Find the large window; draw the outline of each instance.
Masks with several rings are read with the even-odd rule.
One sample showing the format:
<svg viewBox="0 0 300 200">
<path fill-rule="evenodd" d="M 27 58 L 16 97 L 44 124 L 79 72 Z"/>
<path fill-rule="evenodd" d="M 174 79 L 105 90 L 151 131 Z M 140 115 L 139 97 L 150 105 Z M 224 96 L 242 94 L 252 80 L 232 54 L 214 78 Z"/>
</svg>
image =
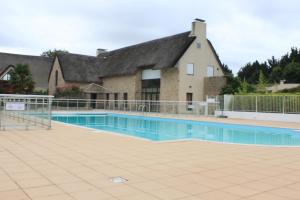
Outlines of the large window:
<svg viewBox="0 0 300 200">
<path fill-rule="evenodd" d="M 186 70 L 186 74 L 189 75 L 194 75 L 194 64 L 187 64 Z"/>
<path fill-rule="evenodd" d="M 157 101 L 159 100 L 160 88 L 160 79 L 154 79 L 150 80 L 142 80 L 142 92 L 141 96 L 142 100 L 146 100 Z"/>
<path fill-rule="evenodd" d="M 214 67 L 212 66 L 208 66 L 207 69 L 207 77 L 211 77 L 214 76 Z"/>
<path fill-rule="evenodd" d="M 127 108 L 128 106 L 128 100 L 127 102 L 128 98 L 128 93 L 123 93 L 124 107 Z"/>
<path fill-rule="evenodd" d="M 118 106 L 118 93 L 114 93 L 114 103 L 116 109 Z"/>
</svg>

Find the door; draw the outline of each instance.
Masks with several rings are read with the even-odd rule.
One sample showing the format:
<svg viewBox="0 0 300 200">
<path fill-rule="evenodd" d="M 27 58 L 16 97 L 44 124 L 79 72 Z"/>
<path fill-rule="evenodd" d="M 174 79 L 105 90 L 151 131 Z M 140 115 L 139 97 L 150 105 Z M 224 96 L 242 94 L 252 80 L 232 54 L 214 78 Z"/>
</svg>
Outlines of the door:
<svg viewBox="0 0 300 200">
<path fill-rule="evenodd" d="M 97 93 L 91 93 L 91 108 L 95 109 L 96 107 L 96 105 Z"/>
<path fill-rule="evenodd" d="M 192 106 L 193 97 L 193 93 L 186 93 L 186 97 L 187 107 L 188 112 L 189 111 L 193 110 L 193 104 Z"/>
</svg>

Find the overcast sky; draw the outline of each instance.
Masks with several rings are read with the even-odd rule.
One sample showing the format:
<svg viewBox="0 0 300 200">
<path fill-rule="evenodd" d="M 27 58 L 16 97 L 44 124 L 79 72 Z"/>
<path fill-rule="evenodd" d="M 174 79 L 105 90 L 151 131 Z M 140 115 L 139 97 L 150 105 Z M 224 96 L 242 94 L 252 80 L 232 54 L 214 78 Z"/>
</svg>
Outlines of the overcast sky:
<svg viewBox="0 0 300 200">
<path fill-rule="evenodd" d="M 114 0 L 21 0 L 0 0 L 0 52 L 20 53 L 24 54 L 37 55 L 48 49 L 65 49 L 73 53 L 95 55 L 96 48 L 104 48 L 110 50 L 174 34 L 190 30 L 191 24 L 194 18 L 206 19 L 207 25 L 207 36 L 212 42 L 223 63 L 227 64 L 235 72 L 246 63 L 257 59 L 261 61 L 268 59 L 273 55 L 279 57 L 288 52 L 291 47 L 300 47 L 300 0 L 229 0 L 223 1 L 211 0 L 207 1 L 201 0 Z"/>
</svg>

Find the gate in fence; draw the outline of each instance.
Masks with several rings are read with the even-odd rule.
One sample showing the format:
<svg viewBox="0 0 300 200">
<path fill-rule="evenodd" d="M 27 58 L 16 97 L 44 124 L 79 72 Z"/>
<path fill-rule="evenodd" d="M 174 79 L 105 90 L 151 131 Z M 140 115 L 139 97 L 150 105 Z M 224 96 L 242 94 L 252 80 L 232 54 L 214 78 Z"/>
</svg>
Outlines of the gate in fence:
<svg viewBox="0 0 300 200">
<path fill-rule="evenodd" d="M 0 130 L 23 128 L 28 129 L 32 127 L 41 127 L 49 129 L 51 128 L 51 112 L 52 100 L 53 96 L 41 95 L 26 95 L 4 94 L 0 94 Z"/>
</svg>

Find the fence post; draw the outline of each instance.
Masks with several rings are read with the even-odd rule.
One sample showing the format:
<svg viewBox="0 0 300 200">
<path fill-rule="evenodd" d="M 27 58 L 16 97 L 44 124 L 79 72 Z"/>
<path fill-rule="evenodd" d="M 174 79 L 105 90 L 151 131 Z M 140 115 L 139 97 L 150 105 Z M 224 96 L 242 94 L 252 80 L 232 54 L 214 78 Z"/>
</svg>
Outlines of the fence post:
<svg viewBox="0 0 300 200">
<path fill-rule="evenodd" d="M 232 107 L 231 111 L 234 111 L 234 100 L 235 96 L 233 94 L 232 99 Z"/>
<path fill-rule="evenodd" d="M 255 108 L 256 106 L 256 112 L 258 112 L 258 96 L 256 94 L 256 103 L 255 106 L 256 104 Z"/>
<path fill-rule="evenodd" d="M 51 112 L 52 99 L 48 97 L 48 129 L 51 129 L 51 125 L 52 111 Z"/>
<path fill-rule="evenodd" d="M 283 105 L 282 110 L 284 111 L 282 111 L 284 115 L 285 113 L 285 96 L 283 96 L 283 101 L 282 99 L 283 104 L 282 107 Z"/>
</svg>

